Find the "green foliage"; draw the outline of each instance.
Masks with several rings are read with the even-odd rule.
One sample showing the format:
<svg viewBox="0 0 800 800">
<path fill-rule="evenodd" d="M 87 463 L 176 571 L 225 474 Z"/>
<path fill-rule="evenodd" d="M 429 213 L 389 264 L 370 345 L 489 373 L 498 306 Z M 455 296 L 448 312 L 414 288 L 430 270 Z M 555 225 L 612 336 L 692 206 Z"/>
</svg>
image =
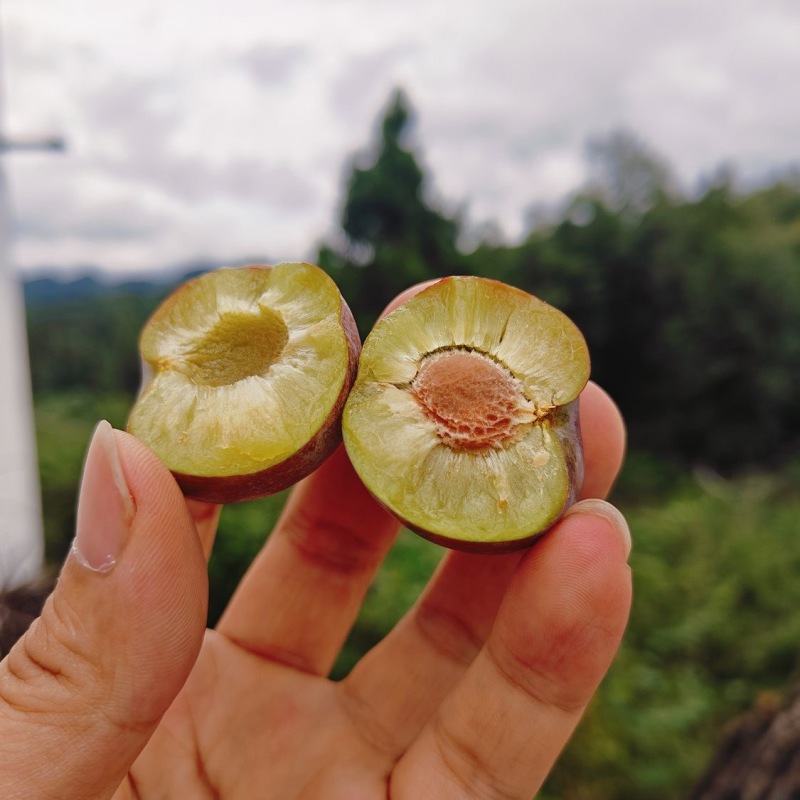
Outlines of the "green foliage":
<svg viewBox="0 0 800 800">
<path fill-rule="evenodd" d="M 166 289 L 154 286 L 150 293 L 109 292 L 95 297 L 78 298 L 65 303 L 51 303 L 44 305 L 29 305 L 27 311 L 32 383 L 35 392 L 71 391 L 77 388 L 104 393 L 120 391 L 135 392 L 140 382 L 140 365 L 137 347 L 138 336 L 144 322 L 163 296 Z"/>
<path fill-rule="evenodd" d="M 639 294 L 648 298 L 649 323 L 640 325 L 640 369 L 619 383 L 620 402 L 630 409 L 638 445 L 663 452 L 676 451 L 685 458 L 727 469 L 755 463 L 773 463 L 794 453 L 800 433 L 796 402 L 800 380 L 800 216 L 795 205 L 792 217 L 779 219 L 777 201 L 784 201 L 787 187 L 773 187 L 742 200 L 724 186 L 713 188 L 696 202 L 656 207 L 644 217 L 633 238 L 630 262 L 640 270 Z M 799 185 L 791 191 L 797 197 Z"/>
<path fill-rule="evenodd" d="M 58 565 L 66 555 L 74 532 L 77 489 L 86 449 L 94 427 L 99 420 L 106 419 L 117 428 L 123 428 L 132 399 L 131 395 L 120 393 L 97 394 L 76 389 L 69 392 L 36 394 L 35 417 L 47 561 Z"/>
</svg>

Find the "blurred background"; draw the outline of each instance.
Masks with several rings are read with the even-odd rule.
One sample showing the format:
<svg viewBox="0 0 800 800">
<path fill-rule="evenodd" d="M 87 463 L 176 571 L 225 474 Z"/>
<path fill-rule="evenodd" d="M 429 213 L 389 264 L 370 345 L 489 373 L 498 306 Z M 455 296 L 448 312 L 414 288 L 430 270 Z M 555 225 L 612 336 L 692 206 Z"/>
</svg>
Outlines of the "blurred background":
<svg viewBox="0 0 800 800">
<path fill-rule="evenodd" d="M 3 163 L 12 196 L 13 248 L 4 261 L 3 303 L 21 287 L 28 326 L 6 336 L 2 382 L 21 387 L 0 411 L 7 422 L 29 401 L 22 362 L 27 334 L 47 564 L 59 564 L 72 536 L 77 482 L 91 429 L 101 417 L 122 428 L 139 382 L 137 335 L 146 317 L 177 282 L 199 271 L 249 262 L 313 260 L 334 276 L 365 334 L 392 295 L 419 280 L 460 272 L 495 277 L 532 292 L 564 310 L 583 328 L 593 356 L 593 377 L 613 394 L 628 420 L 631 452 L 613 498 L 631 519 L 636 602 L 622 652 L 542 796 L 570 800 L 683 798 L 705 768 L 730 721 L 752 707 L 774 707 L 793 692 L 800 668 L 800 488 L 800 7 L 790 0 L 630 0 L 375 2 L 348 0 L 102 3 L 98 0 L 0 0 L 3 44 Z M 442 551 L 405 533 L 383 568 L 336 670 L 337 677 L 390 628 L 423 587 Z M 267 534 L 285 499 L 281 496 L 225 509 L 212 564 L 211 624 Z M 22 147 L 30 136 L 67 140 L 64 153 Z"/>
</svg>

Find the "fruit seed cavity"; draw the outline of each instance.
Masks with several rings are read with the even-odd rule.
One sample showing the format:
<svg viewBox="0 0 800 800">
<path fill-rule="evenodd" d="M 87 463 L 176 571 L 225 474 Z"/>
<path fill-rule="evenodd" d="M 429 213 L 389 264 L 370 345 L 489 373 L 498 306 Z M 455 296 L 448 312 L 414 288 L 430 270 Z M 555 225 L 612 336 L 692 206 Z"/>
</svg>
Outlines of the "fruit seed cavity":
<svg viewBox="0 0 800 800">
<path fill-rule="evenodd" d="M 229 385 L 252 376 L 263 376 L 280 356 L 288 340 L 288 329 L 282 317 L 267 307 L 260 307 L 256 313 L 229 312 L 221 315 L 213 327 L 204 334 L 184 356 L 183 369 L 196 383 L 209 386 Z"/>
<path fill-rule="evenodd" d="M 501 446 L 513 438 L 519 425 L 532 422 L 540 417 L 531 401 L 526 398 L 519 380 L 503 365 L 486 354 L 476 350 L 456 347 L 438 350 L 424 357 L 410 388 L 427 414 L 436 423 L 436 431 L 443 443 L 455 449 L 474 450 Z"/>
</svg>

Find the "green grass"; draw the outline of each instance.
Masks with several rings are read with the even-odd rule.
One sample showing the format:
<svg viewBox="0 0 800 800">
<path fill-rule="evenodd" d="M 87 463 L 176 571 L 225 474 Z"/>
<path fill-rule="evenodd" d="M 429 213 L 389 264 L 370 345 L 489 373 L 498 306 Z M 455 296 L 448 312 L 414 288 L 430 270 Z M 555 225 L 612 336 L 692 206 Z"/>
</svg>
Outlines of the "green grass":
<svg viewBox="0 0 800 800">
<path fill-rule="evenodd" d="M 42 498 L 46 553 L 49 562 L 60 563 L 66 555 L 74 530 L 77 489 L 86 450 L 95 424 L 102 419 L 107 419 L 114 427 L 123 428 L 132 399 L 122 393 L 100 394 L 84 391 L 36 396 L 35 419 Z"/>
</svg>

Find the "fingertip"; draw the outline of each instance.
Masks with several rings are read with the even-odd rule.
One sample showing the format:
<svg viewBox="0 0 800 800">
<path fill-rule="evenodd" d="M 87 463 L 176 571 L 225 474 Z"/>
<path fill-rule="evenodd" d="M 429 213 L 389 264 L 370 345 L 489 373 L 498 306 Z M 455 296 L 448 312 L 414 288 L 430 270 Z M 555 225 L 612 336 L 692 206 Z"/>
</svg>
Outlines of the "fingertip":
<svg viewBox="0 0 800 800">
<path fill-rule="evenodd" d="M 614 484 L 622 466 L 625 454 L 627 437 L 624 419 L 619 408 L 607 392 L 591 380 L 585 388 L 580 397 L 580 414 L 581 430 L 584 448 L 585 478 L 581 494 L 582 498 L 603 498 L 607 496 Z"/>
<path fill-rule="evenodd" d="M 564 517 L 587 516 L 598 516 L 611 524 L 619 539 L 625 560 L 629 559 L 632 548 L 632 538 L 629 526 L 625 517 L 616 507 L 604 500 L 595 498 L 590 498 L 578 502 L 571 506 L 565 513 Z"/>
<path fill-rule="evenodd" d="M 103 419 L 95 428 L 85 457 L 76 514 L 76 528 L 71 553 L 82 566 L 91 572 L 105 573 L 113 569 L 129 537 L 129 533 L 136 511 L 136 504 L 127 482 L 115 436 L 109 423 Z"/>
<path fill-rule="evenodd" d="M 604 501 L 594 500 L 575 506 L 525 556 L 518 569 L 504 603 L 504 619 L 510 636 L 535 648 L 548 665 L 557 667 L 563 657 L 574 660 L 576 671 L 574 678 L 583 677 L 583 686 L 592 684 L 589 676 L 601 677 L 619 646 L 630 611 L 632 592 L 630 568 L 626 562 L 628 547 L 619 512 Z M 584 638 L 588 634 L 592 638 L 592 648 L 586 649 Z M 530 613 L 526 618 L 519 614 L 519 608 L 527 608 Z M 540 632 L 532 638 L 528 635 L 531 629 Z M 550 643 L 542 648 L 542 636 Z"/>
</svg>

